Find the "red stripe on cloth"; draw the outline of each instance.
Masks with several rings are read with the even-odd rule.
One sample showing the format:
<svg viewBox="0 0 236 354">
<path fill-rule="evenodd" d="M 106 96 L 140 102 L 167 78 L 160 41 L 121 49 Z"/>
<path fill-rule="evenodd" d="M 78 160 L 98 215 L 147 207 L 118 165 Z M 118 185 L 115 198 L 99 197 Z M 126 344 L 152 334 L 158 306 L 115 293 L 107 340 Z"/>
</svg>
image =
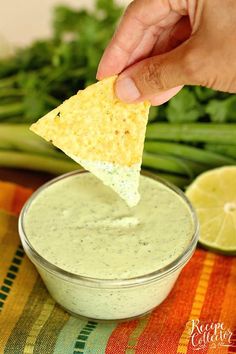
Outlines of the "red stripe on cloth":
<svg viewBox="0 0 236 354">
<path fill-rule="evenodd" d="M 0 181 L 0 209 L 4 210 L 5 211 L 9 211 L 11 210 L 12 200 L 14 196 L 15 190 L 15 185 L 14 185 L 10 183 Z"/>
<path fill-rule="evenodd" d="M 29 198 L 33 191 L 30 189 L 20 186 L 16 184 L 2 181 L 0 181 L 0 209 L 2 209 L 5 211 L 16 214 L 20 214 L 19 213 L 22 207 L 28 198 Z"/>
<path fill-rule="evenodd" d="M 229 278 L 233 261 L 233 257 L 228 257 L 217 255 L 217 257 L 214 266 L 213 271 L 209 280 L 208 287 L 204 303 L 202 309 L 200 317 L 200 321 L 207 321 L 210 317 L 212 321 L 218 321 L 220 315 L 225 294 L 225 291 Z M 231 310 L 229 309 L 223 309 L 226 310 Z"/>
<path fill-rule="evenodd" d="M 138 320 L 134 320 L 132 321 L 131 321 L 119 324 L 116 328 L 112 333 L 108 340 L 107 345 L 105 350 L 105 354 L 112 354 L 125 353 L 130 335 L 137 326 L 138 324 Z"/>
<path fill-rule="evenodd" d="M 195 254 L 183 270 L 179 277 L 175 286 L 166 300 L 154 311 L 146 328 L 140 337 L 137 345 L 135 353 L 139 354 L 150 353 L 166 354 L 167 353 L 166 349 L 168 348 L 168 354 L 176 354 L 179 340 L 185 328 L 186 323 L 189 319 L 193 300 L 200 276 L 204 260 L 206 256 L 206 252 L 202 250 L 196 250 Z"/>
<path fill-rule="evenodd" d="M 222 311 L 221 313 L 220 320 L 223 324 L 224 322 L 224 327 L 227 328 L 233 333 L 230 342 L 232 343 L 231 344 L 228 348 L 228 354 L 231 354 L 236 353 L 236 308 L 235 304 L 236 294 L 236 257 L 234 257 L 233 260 L 232 265 L 231 272 L 228 284 L 225 291 L 225 297 L 223 303 L 223 309 L 227 309 L 227 311 Z"/>
<path fill-rule="evenodd" d="M 25 188 L 18 185 L 16 185 L 15 188 L 15 192 L 13 196 L 11 207 L 11 212 L 15 214 L 19 214 L 24 204 L 31 195 L 33 191 L 30 189 Z"/>
<path fill-rule="evenodd" d="M 193 300 L 204 260 L 206 256 L 206 252 L 202 250 L 196 250 L 195 254 L 183 270 L 179 277 L 175 286 L 168 297 L 151 315 L 147 326 L 137 341 L 137 345 L 134 349 L 135 353 L 153 353 L 166 354 L 166 348 L 168 348 L 168 354 L 176 354 L 176 350 L 178 345 L 179 339 L 189 318 Z M 113 331 L 113 332 L 110 338 L 109 338 L 105 353 L 110 354 L 125 353 L 129 339 L 138 324 L 137 320 L 121 324 Z"/>
<path fill-rule="evenodd" d="M 225 290 L 228 283 L 233 260 L 232 257 L 226 257 L 217 255 L 214 265 L 212 273 L 209 280 L 207 290 L 204 301 L 199 320 L 200 320 L 199 324 L 210 324 L 213 322 L 218 322 L 222 310 L 225 311 L 230 311 L 230 309 L 222 309 L 223 302 L 225 294 Z M 196 348 L 193 347 L 191 341 L 189 341 L 187 354 L 196 354 Z M 206 343 L 205 349 L 201 349 L 202 353 L 206 353 L 209 347 L 209 343 Z"/>
<path fill-rule="evenodd" d="M 228 350 L 228 354 L 231 354 L 236 353 L 236 328 L 233 332 L 231 339 L 231 343 L 233 343 L 229 346 Z"/>
</svg>

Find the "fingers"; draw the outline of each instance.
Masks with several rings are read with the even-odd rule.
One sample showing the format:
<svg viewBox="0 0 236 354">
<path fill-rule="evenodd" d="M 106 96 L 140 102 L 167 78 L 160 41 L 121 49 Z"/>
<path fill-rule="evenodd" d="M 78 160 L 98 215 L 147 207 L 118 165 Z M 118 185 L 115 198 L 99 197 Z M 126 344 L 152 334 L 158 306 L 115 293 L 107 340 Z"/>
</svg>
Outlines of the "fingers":
<svg viewBox="0 0 236 354">
<path fill-rule="evenodd" d="M 111 41 L 104 53 L 99 65 L 97 73 L 97 78 L 99 79 L 119 73 L 131 62 L 137 61 L 139 59 L 134 57 L 130 60 L 132 53 L 137 52 L 138 57 L 141 51 L 143 58 L 152 50 L 156 40 L 155 36 L 158 35 L 158 23 L 164 19 L 170 12 L 169 1 L 151 0 L 135 0 L 127 8 L 118 28 Z M 142 42 L 142 46 L 141 50 L 137 50 L 140 44 Z"/>
<path fill-rule="evenodd" d="M 165 91 L 187 84 L 200 84 L 199 79 L 199 71 L 201 68 L 201 61 L 195 50 L 192 49 L 194 46 L 190 39 L 170 52 L 143 60 L 125 70 L 117 79 L 115 91 L 118 97 L 125 102 L 133 102 L 148 99 L 154 102 L 153 96 L 160 94 L 164 94 Z M 175 91 L 170 91 L 169 94 L 175 94 Z M 162 99 L 168 97 L 168 95 L 162 97 Z M 155 101 L 159 104 L 157 97 Z"/>
<path fill-rule="evenodd" d="M 172 26 L 163 30 L 155 44 L 155 45 L 150 56 L 153 56 L 158 54 L 162 54 L 171 50 L 175 48 L 188 39 L 191 35 L 191 31 L 192 31 L 189 19 L 186 15 L 177 22 Z"/>
</svg>

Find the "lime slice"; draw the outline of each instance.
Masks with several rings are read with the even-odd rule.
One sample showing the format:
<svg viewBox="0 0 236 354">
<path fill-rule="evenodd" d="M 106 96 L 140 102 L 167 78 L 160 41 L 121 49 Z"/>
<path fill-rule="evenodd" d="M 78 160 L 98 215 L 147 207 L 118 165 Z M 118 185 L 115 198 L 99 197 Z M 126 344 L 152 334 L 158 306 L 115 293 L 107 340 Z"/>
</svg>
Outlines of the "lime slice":
<svg viewBox="0 0 236 354">
<path fill-rule="evenodd" d="M 230 254 L 236 254 L 236 166 L 227 166 L 208 171 L 200 175 L 187 189 L 186 194 L 189 199 L 192 203 L 197 213 L 200 224 L 200 243 L 207 248 L 223 253 Z"/>
</svg>

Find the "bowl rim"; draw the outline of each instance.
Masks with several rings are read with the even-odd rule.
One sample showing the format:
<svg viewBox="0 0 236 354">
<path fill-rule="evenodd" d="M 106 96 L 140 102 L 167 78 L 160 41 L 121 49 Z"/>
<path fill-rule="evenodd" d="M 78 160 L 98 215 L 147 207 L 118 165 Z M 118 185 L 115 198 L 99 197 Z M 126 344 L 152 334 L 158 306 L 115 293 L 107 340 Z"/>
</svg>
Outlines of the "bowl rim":
<svg viewBox="0 0 236 354">
<path fill-rule="evenodd" d="M 191 257 L 197 245 L 199 234 L 199 222 L 195 211 L 192 205 L 184 193 L 180 189 L 169 182 L 146 170 L 141 170 L 141 174 L 155 180 L 170 189 L 183 199 L 188 206 L 193 220 L 194 232 L 188 245 L 180 255 L 169 264 L 150 273 L 130 278 L 112 279 L 102 279 L 85 276 L 70 272 L 59 267 L 50 262 L 40 255 L 34 248 L 27 237 L 24 226 L 24 220 L 28 210 L 36 197 L 45 189 L 57 182 L 72 176 L 90 172 L 82 169 L 78 169 L 61 175 L 45 183 L 35 191 L 25 203 L 20 213 L 18 223 L 18 228 L 20 237 L 24 250 L 33 263 L 39 267 L 44 268 L 44 270 L 60 278 L 63 278 L 65 281 L 72 282 L 86 286 L 98 288 L 117 288 L 141 285 L 162 279 L 169 276 L 176 271 L 184 266 Z"/>
</svg>

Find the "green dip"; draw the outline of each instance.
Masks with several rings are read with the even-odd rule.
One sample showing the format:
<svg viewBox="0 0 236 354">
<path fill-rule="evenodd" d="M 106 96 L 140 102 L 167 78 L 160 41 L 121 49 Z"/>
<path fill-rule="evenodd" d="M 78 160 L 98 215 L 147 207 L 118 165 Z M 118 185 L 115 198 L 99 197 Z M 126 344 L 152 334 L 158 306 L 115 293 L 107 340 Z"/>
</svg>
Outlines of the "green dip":
<svg viewBox="0 0 236 354">
<path fill-rule="evenodd" d="M 142 175 L 140 179 L 140 191 L 141 199 L 137 206 L 129 208 L 119 196 L 89 172 L 68 177 L 53 184 L 41 191 L 33 201 L 26 214 L 24 223 L 25 231 L 32 246 L 42 257 L 66 271 L 85 276 L 103 279 L 121 279 L 139 276 L 153 272 L 169 264 L 182 254 L 187 247 L 194 232 L 194 225 L 189 206 L 179 195 L 158 181 Z"/>
</svg>

